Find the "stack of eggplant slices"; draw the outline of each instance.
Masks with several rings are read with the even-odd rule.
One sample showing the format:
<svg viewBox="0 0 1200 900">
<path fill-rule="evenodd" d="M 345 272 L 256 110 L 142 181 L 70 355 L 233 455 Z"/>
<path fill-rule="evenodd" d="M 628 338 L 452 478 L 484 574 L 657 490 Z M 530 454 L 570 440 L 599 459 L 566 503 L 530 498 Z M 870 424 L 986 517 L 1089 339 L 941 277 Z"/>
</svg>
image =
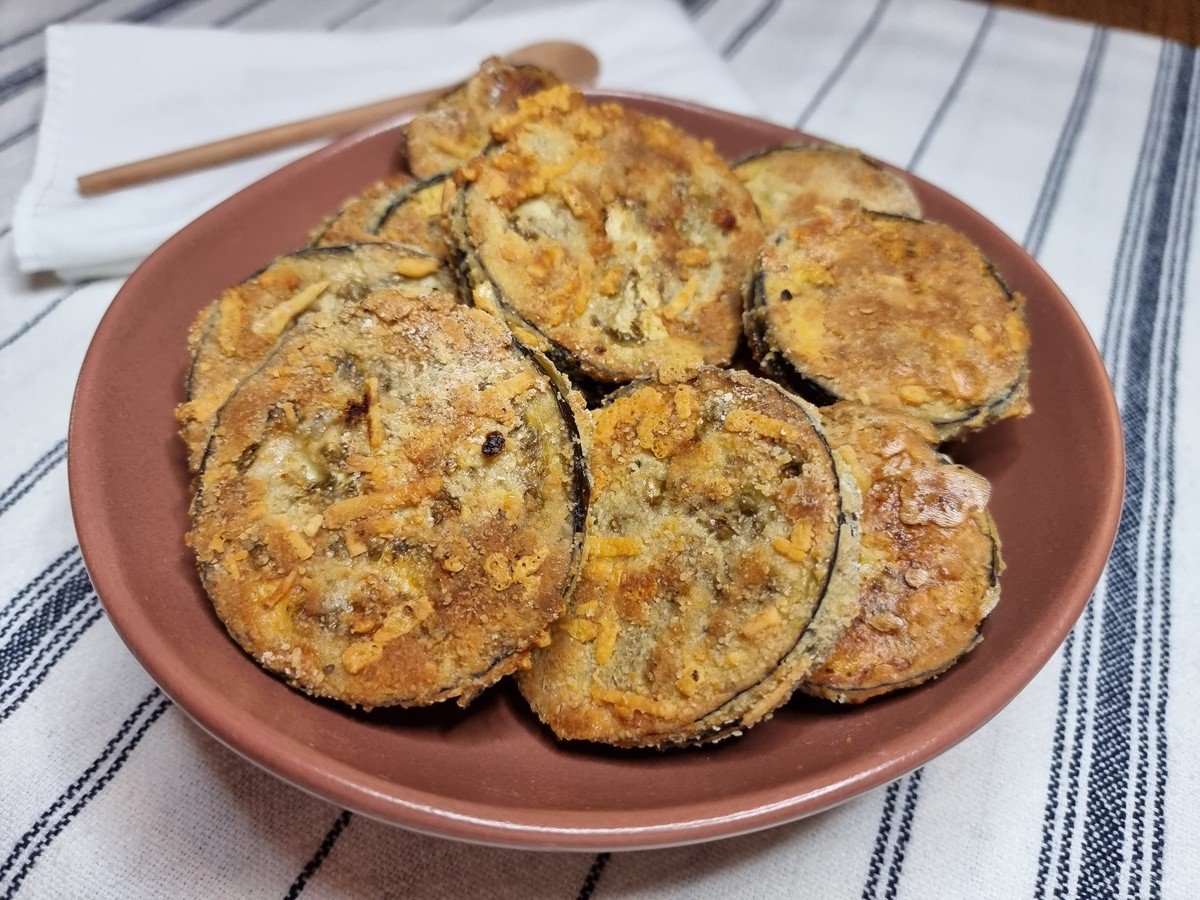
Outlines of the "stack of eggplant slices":
<svg viewBox="0 0 1200 900">
<path fill-rule="evenodd" d="M 777 147 L 730 166 L 708 142 L 615 102 L 593 103 L 546 72 L 492 61 L 406 126 L 407 173 L 375 183 L 324 222 L 307 248 L 279 258 L 205 307 L 190 330 L 191 366 L 178 418 L 195 478 L 190 535 L 202 584 L 233 638 L 262 665 L 302 691 L 365 708 L 467 702 L 510 673 L 537 717 L 558 737 L 634 748 L 716 742 L 770 717 L 795 691 L 852 704 L 931 680 L 972 649 L 998 596 L 1001 562 L 986 480 L 937 451 L 941 442 L 999 419 L 1028 414 L 1028 333 L 1022 302 L 965 236 L 927 220 L 907 183 L 854 150 L 826 144 Z"/>
</svg>

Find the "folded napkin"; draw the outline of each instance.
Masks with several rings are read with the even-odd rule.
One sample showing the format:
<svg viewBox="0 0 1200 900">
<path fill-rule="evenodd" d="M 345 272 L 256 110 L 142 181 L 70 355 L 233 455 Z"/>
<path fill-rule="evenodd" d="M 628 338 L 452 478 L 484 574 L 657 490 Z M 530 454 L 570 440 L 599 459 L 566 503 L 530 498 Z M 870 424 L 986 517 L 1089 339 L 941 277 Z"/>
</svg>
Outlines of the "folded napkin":
<svg viewBox="0 0 1200 900">
<path fill-rule="evenodd" d="M 572 39 L 588 45 L 601 58 L 600 86 L 659 93 L 752 113 L 755 106 L 678 6 L 665 0 L 598 0 L 569 7 L 477 18 L 451 27 L 427 27 L 369 33 L 237 33 L 199 29 L 166 29 L 116 25 L 60 25 L 47 30 L 47 87 L 45 108 L 33 172 L 18 201 L 13 224 L 15 251 L 21 271 L 53 270 L 68 278 L 126 274 L 167 237 L 230 194 L 319 145 L 309 144 L 93 198 L 80 196 L 74 180 L 83 173 L 267 126 L 453 82 L 473 70 L 481 58 L 543 39 Z M 638 28 L 622 27 L 636 18 Z"/>
</svg>

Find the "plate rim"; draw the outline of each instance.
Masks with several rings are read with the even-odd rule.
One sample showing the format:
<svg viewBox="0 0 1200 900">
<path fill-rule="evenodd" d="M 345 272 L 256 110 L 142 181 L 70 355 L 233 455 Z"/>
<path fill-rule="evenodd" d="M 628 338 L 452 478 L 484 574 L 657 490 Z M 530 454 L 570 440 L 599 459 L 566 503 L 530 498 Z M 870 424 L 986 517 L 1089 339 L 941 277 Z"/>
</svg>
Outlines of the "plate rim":
<svg viewBox="0 0 1200 900">
<path fill-rule="evenodd" d="M 141 622 L 147 619 L 138 603 L 125 599 L 117 556 L 100 550 L 106 528 L 102 510 L 89 500 L 87 483 L 95 465 L 83 421 L 101 378 L 98 359 L 115 311 L 132 297 L 199 222 L 245 200 L 243 195 L 273 181 L 290 179 L 335 158 L 348 147 L 396 128 L 408 117 L 397 117 L 349 134 L 264 176 L 203 213 L 153 251 L 123 284 L 96 327 L 83 360 L 73 396 L 68 434 L 67 468 L 71 511 L 83 561 L 102 605 L 122 641 L 163 692 L 210 736 L 251 762 L 299 789 L 368 817 L 430 835 L 508 848 L 582 851 L 640 849 L 682 845 L 748 833 L 821 812 L 900 777 L 956 745 L 985 724 L 1018 695 L 1050 659 L 1082 613 L 1112 551 L 1123 500 L 1125 469 L 1122 425 L 1112 385 L 1095 343 L 1076 310 L 1049 274 L 1004 231 L 966 203 L 912 173 L 884 163 L 996 232 L 994 237 L 1029 264 L 1067 315 L 1065 324 L 1086 342 L 1089 374 L 1103 378 L 1105 419 L 1099 430 L 1113 437 L 1108 482 L 1102 486 L 1103 513 L 1078 560 L 1081 577 L 1057 594 L 1052 626 L 1033 638 L 1013 660 L 1001 687 L 995 680 L 975 687 L 978 697 L 973 716 L 953 717 L 928 740 L 815 791 L 789 794 L 786 781 L 761 791 L 702 802 L 726 808 L 721 815 L 688 814 L 699 802 L 654 809 L 667 815 L 651 816 L 646 811 L 591 814 L 598 819 L 644 819 L 643 824 L 572 826 L 553 823 L 555 818 L 579 814 L 529 808 L 519 811 L 540 822 L 514 821 L 511 808 L 506 808 L 430 794 L 373 776 L 247 717 L 235 703 L 215 704 Z M 697 115 L 739 128 L 768 126 L 795 141 L 817 138 L 771 122 L 686 101 L 637 92 L 588 91 L 590 99 L 626 101 Z"/>
</svg>

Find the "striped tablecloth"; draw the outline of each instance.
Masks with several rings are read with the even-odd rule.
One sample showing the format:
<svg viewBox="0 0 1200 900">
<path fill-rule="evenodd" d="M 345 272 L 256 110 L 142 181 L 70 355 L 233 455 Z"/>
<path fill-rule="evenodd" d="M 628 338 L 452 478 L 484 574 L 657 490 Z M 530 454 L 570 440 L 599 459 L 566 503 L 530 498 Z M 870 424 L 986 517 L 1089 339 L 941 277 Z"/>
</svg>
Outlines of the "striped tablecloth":
<svg viewBox="0 0 1200 900">
<path fill-rule="evenodd" d="M 89 335 L 120 283 L 111 279 L 74 284 L 16 273 L 8 221 L 33 157 L 44 78 L 42 28 L 54 21 L 116 21 L 235 28 L 362 29 L 490 15 L 528 4 L 503 0 L 423 4 L 413 0 L 50 0 L 10 3 L 0 6 L 0 596 L 0 896 L 198 896 L 663 897 L 1200 896 L 1197 678 L 1200 674 L 1200 555 L 1186 546 L 1200 535 L 1199 402 L 1199 254 L 1193 229 L 1200 164 L 1200 75 L 1196 51 L 1173 43 L 956 0 L 699 0 L 687 10 L 767 117 L 843 142 L 908 168 L 962 197 L 1023 242 L 1070 295 L 1103 351 L 1124 415 L 1128 455 L 1127 496 L 1112 562 L 1083 619 L 1047 668 L 999 717 L 957 748 L 898 782 L 810 820 L 717 844 L 630 854 L 540 854 L 479 848 L 418 836 L 346 813 L 283 785 L 208 739 L 151 683 L 107 624 L 82 566 L 71 525 L 63 461 L 70 394 Z"/>
</svg>

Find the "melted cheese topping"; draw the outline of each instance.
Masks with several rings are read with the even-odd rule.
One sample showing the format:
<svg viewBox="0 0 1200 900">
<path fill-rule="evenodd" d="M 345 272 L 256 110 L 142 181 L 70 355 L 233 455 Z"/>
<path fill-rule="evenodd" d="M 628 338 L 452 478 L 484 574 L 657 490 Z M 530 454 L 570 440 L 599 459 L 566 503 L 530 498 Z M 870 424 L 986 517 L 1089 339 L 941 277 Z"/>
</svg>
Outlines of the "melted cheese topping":
<svg viewBox="0 0 1200 900">
<path fill-rule="evenodd" d="M 451 171 L 481 152 L 489 141 L 489 128 L 498 119 L 515 110 L 519 99 L 558 84 L 557 79 L 549 73 L 531 66 L 512 66 L 492 58 L 484 61 L 479 70 L 467 83 L 446 95 L 410 122 L 406 130 L 409 167 L 419 177 L 424 178 Z"/>
<path fill-rule="evenodd" d="M 715 729 L 749 725 L 786 697 L 813 660 L 800 645 L 834 570 L 842 505 L 837 474 L 825 444 L 803 408 L 768 382 L 742 373 L 703 368 L 684 384 L 638 383 L 594 412 L 593 489 L 584 569 L 565 617 L 553 628 L 551 646 L 534 654 L 532 667 L 518 678 L 534 710 L 561 737 L 636 746 L 711 738 Z"/>
<path fill-rule="evenodd" d="M 305 691 L 365 706 L 421 705 L 457 696 L 463 702 L 522 663 L 560 613 L 580 559 L 576 514 L 585 490 L 580 446 L 547 371 L 513 344 L 502 324 L 443 295 L 416 299 L 384 291 L 321 326 L 311 323 L 291 332 L 268 363 L 244 382 L 222 412 L 197 489 L 190 543 L 217 613 L 246 651 Z"/>
<path fill-rule="evenodd" d="M 740 314 L 763 232 L 749 195 L 714 149 L 664 121 L 635 113 L 616 104 L 586 105 L 579 94 L 563 86 L 521 100 L 516 113 L 492 125 L 495 148 L 462 168 L 456 177 L 462 185 L 451 214 L 453 237 L 467 257 L 467 273 L 476 288 L 476 302 L 506 314 L 513 327 L 536 330 L 545 346 L 569 365 L 600 381 L 617 382 L 675 367 L 728 363 L 740 337 Z"/>
<path fill-rule="evenodd" d="M 309 250 L 281 257 L 252 278 L 223 292 L 217 300 L 199 313 L 188 337 L 193 359 L 187 382 L 187 401 L 176 411 L 193 470 L 198 467 L 209 438 L 214 417 L 243 377 L 256 369 L 274 348 L 281 334 L 307 315 L 328 323 L 346 302 L 355 303 L 374 290 L 389 287 L 420 295 L 434 289 L 454 290 L 449 272 L 441 267 L 411 278 L 400 271 L 408 260 L 429 260 L 418 251 L 398 245 L 379 243 Z"/>
</svg>

